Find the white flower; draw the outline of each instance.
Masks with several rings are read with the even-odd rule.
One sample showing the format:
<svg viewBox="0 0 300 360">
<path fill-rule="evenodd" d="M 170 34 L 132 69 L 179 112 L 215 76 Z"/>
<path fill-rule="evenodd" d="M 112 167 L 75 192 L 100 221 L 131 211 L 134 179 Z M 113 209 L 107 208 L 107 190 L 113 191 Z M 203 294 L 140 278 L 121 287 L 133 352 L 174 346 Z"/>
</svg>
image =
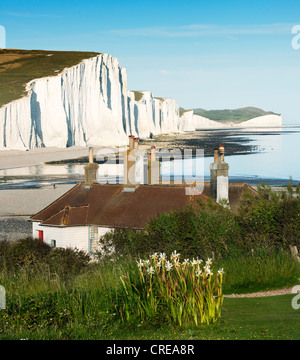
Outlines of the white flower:
<svg viewBox="0 0 300 360">
<path fill-rule="evenodd" d="M 180 254 L 178 254 L 176 250 L 172 253 L 171 257 L 175 259 L 179 258 Z"/>
<path fill-rule="evenodd" d="M 149 257 L 152 259 L 156 259 L 158 255 L 158 253 L 156 252 Z"/>
<path fill-rule="evenodd" d="M 181 265 L 179 259 L 174 259 L 174 264 L 177 268 L 178 267 Z"/>
<path fill-rule="evenodd" d="M 188 266 L 189 260 L 190 259 L 184 259 L 184 262 L 183 260 L 182 265 L 186 266 L 187 264 Z"/>
<path fill-rule="evenodd" d="M 144 260 L 144 265 L 149 265 L 150 261 L 148 260 Z"/>
<path fill-rule="evenodd" d="M 203 271 L 199 270 L 197 271 L 196 272 L 196 276 L 198 277 L 203 273 L 201 272 Z"/>
<path fill-rule="evenodd" d="M 137 260 L 137 266 L 140 268 L 144 266 L 144 264 L 142 260 L 140 258 L 139 263 Z"/>
<path fill-rule="evenodd" d="M 193 257 L 193 261 L 191 263 L 192 266 L 194 266 L 198 264 L 197 259 L 196 261 Z"/>
<path fill-rule="evenodd" d="M 206 265 L 211 265 L 212 263 L 212 259 L 210 258 L 208 258 L 206 262 Z"/>
<path fill-rule="evenodd" d="M 224 273 L 224 272 L 223 268 L 222 268 L 218 270 L 218 274 L 221 275 L 225 274 Z"/>
<path fill-rule="evenodd" d="M 153 275 L 155 272 L 154 268 L 151 266 L 151 267 L 147 269 L 148 274 Z"/>
<path fill-rule="evenodd" d="M 171 262 L 169 261 L 167 261 L 165 267 L 167 271 L 170 271 L 173 266 Z"/>
<path fill-rule="evenodd" d="M 165 261 L 166 259 L 166 254 L 164 253 L 160 253 L 160 259 L 161 261 Z"/>
<path fill-rule="evenodd" d="M 204 268 L 206 275 L 213 275 L 213 274 L 210 269 L 209 265 L 206 265 Z"/>
</svg>

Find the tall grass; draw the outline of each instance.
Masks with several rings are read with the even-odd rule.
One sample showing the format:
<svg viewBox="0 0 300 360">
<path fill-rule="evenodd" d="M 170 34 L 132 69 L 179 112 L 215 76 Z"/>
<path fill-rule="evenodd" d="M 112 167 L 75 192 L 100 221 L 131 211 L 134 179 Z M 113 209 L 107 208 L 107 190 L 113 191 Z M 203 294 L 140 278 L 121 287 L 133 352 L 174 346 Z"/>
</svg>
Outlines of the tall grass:
<svg viewBox="0 0 300 360">
<path fill-rule="evenodd" d="M 257 249 L 247 255 L 242 255 L 237 257 L 221 259 L 217 264 L 227 269 L 223 284 L 224 293 L 228 294 L 235 293 L 248 293 L 265 290 L 278 289 L 284 287 L 292 286 L 299 283 L 300 279 L 300 263 L 294 260 L 289 252 L 283 249 L 270 251 L 263 249 Z"/>
</svg>

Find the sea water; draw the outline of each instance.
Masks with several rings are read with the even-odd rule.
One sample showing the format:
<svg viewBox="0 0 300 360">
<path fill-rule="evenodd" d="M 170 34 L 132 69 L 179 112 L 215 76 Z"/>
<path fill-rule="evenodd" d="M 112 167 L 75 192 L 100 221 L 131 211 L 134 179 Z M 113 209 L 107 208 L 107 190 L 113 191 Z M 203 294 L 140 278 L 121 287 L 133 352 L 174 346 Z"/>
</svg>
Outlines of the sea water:
<svg viewBox="0 0 300 360">
<path fill-rule="evenodd" d="M 252 149 L 248 153 L 236 154 L 230 156 L 226 155 L 226 145 L 225 148 L 225 160 L 229 165 L 229 177 L 231 182 L 246 182 L 250 184 L 259 184 L 264 183 L 272 185 L 285 185 L 292 179 L 295 183 L 300 181 L 300 156 L 299 152 L 300 138 L 300 126 L 293 125 L 275 129 L 248 129 L 230 130 L 230 136 L 225 139 L 235 142 L 239 139 L 247 140 Z M 0 178 L 2 181 L 0 188 L 10 188 L 12 184 L 16 184 L 21 187 L 38 187 L 48 179 L 57 179 L 57 183 L 66 183 L 71 179 L 81 181 L 84 179 L 84 165 L 73 164 L 63 165 L 47 165 L 43 165 L 12 169 L 0 170 Z M 193 158 L 189 157 L 172 161 L 167 159 L 161 163 L 161 175 L 163 180 L 203 181 L 209 181 L 210 173 L 209 166 L 213 161 L 213 157 L 205 156 L 204 152 L 203 156 Z M 122 165 L 105 164 L 101 166 L 101 171 L 108 176 L 104 180 L 113 180 L 113 176 L 122 174 Z M 3 183 L 3 180 L 7 177 L 17 177 L 13 182 Z M 20 180 L 23 176 L 27 180 Z"/>
<path fill-rule="evenodd" d="M 272 185 L 284 185 L 291 180 L 295 182 L 300 181 L 300 156 L 299 152 L 300 140 L 300 126 L 285 126 L 281 128 L 271 129 L 246 129 L 231 131 L 231 136 L 233 142 L 237 136 L 240 139 L 248 140 L 248 144 L 251 145 L 251 151 L 247 153 L 226 156 L 226 145 L 225 148 L 225 161 L 230 165 L 229 172 L 230 181 L 237 182 L 246 182 L 254 184 L 264 183 Z M 162 177 L 167 179 L 169 176 L 175 179 L 179 179 L 183 173 L 185 179 L 188 180 L 197 177 L 201 177 L 208 182 L 210 175 L 209 165 L 214 161 L 213 157 L 205 157 L 194 159 L 175 160 L 173 164 L 169 162 L 164 163 L 162 167 Z"/>
</svg>

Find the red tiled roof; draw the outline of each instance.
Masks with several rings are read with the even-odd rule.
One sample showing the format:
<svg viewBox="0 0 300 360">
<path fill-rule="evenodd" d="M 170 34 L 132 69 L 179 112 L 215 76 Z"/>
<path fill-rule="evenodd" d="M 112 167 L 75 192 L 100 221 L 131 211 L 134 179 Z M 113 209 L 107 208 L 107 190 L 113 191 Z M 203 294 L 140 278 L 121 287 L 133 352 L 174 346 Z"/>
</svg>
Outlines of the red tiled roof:
<svg viewBox="0 0 300 360">
<path fill-rule="evenodd" d="M 41 221 L 44 225 L 73 226 L 96 225 L 100 226 L 117 227 L 144 228 L 148 221 L 159 214 L 166 213 L 184 208 L 187 204 L 192 203 L 199 197 L 206 202 L 206 197 L 202 194 L 190 196 L 186 194 L 186 186 L 182 185 L 141 185 L 137 186 L 134 192 L 124 191 L 124 185 L 98 184 L 93 184 L 90 188 L 86 188 L 84 184 L 80 183 L 54 202 L 37 214 L 31 217 L 31 221 Z"/>
<path fill-rule="evenodd" d="M 202 194 L 190 196 L 186 194 L 186 185 L 171 184 L 167 185 L 138 185 L 134 191 L 124 191 L 124 185 L 100 184 L 94 184 L 88 189 L 83 183 L 79 183 L 74 187 L 43 210 L 31 217 L 31 221 L 40 221 L 43 225 L 66 226 L 77 226 L 94 225 L 110 227 L 144 228 L 150 219 L 160 214 L 167 213 L 173 210 L 178 210 L 193 202 L 195 205 L 198 197 L 206 202 L 210 194 L 210 183 L 204 183 L 204 189 Z M 239 205 L 242 195 L 247 191 L 256 192 L 247 184 L 229 184 L 229 200 L 232 211 L 236 210 Z"/>
</svg>

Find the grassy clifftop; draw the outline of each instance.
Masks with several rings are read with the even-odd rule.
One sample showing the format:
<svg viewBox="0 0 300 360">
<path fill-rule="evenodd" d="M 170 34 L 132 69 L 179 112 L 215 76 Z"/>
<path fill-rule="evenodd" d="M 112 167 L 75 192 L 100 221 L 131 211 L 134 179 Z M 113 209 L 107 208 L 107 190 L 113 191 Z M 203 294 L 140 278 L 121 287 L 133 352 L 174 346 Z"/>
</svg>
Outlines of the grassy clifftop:
<svg viewBox="0 0 300 360">
<path fill-rule="evenodd" d="M 244 107 L 239 109 L 231 110 L 227 109 L 223 110 L 205 110 L 200 108 L 196 109 L 193 109 L 195 115 L 202 116 L 211 120 L 222 122 L 229 122 L 238 123 L 250 120 L 257 117 L 267 115 L 280 115 L 270 111 L 265 111 L 261 109 L 254 107 Z"/>
<path fill-rule="evenodd" d="M 25 50 L 18 50 L 4 49 L 0 51 L 0 107 L 3 105 L 20 98 L 26 94 L 25 87 L 28 82 L 34 79 L 49 76 L 54 76 L 61 72 L 65 68 L 74 66 L 80 63 L 82 60 L 97 56 L 100 53 L 92 52 L 79 52 L 57 51 Z"/>
</svg>

